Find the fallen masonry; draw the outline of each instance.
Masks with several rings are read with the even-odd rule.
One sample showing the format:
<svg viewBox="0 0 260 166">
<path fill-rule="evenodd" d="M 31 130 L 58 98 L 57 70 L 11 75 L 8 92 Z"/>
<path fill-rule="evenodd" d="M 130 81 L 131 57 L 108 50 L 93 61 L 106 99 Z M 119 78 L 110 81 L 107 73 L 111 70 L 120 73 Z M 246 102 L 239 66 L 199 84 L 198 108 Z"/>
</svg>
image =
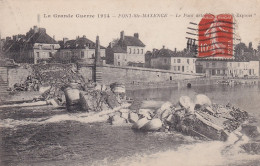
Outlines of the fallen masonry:
<svg viewBox="0 0 260 166">
<path fill-rule="evenodd" d="M 107 121 L 113 125 L 124 125 L 131 124 L 133 129 L 133 130 L 148 131 L 158 131 L 165 132 L 176 131 L 186 135 L 194 136 L 209 140 L 216 140 L 227 141 L 229 134 L 238 129 L 246 122 L 249 117 L 248 113 L 230 104 L 225 105 L 213 104 L 209 98 L 202 94 L 198 94 L 193 100 L 187 96 L 180 97 L 179 101 L 174 104 L 171 102 L 160 103 L 158 107 L 149 107 L 149 104 L 144 104 L 139 102 L 139 105 L 145 105 L 147 106 L 133 109 L 131 107 L 123 108 L 113 112 L 110 112 L 107 117 Z M 71 93 L 74 93 L 74 97 L 69 98 L 67 93 L 66 98 L 68 103 L 67 106 L 68 111 L 74 112 L 76 111 L 101 112 L 104 110 L 112 110 L 117 108 L 126 103 L 124 85 L 117 83 L 103 89 L 103 85 L 97 85 L 94 87 L 83 90 L 85 91 L 74 90 L 77 89 L 75 85 L 69 87 Z M 150 105 L 156 106 L 156 101 L 150 101 Z M 149 103 L 149 101 L 145 101 L 144 102 Z M 75 100 L 72 102 L 69 100 Z"/>
</svg>

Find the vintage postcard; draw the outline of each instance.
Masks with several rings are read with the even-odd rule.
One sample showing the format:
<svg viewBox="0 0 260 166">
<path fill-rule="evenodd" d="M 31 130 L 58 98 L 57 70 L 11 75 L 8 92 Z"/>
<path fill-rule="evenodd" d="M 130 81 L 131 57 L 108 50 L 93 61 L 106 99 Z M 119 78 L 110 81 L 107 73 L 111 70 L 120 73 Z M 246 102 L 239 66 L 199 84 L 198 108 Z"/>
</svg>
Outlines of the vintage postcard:
<svg viewBox="0 0 260 166">
<path fill-rule="evenodd" d="M 259 84 L 260 68 L 260 0 L 111 0 L 0 0 L 0 166 L 134 166 L 258 166 L 260 162 L 260 88 Z"/>
</svg>

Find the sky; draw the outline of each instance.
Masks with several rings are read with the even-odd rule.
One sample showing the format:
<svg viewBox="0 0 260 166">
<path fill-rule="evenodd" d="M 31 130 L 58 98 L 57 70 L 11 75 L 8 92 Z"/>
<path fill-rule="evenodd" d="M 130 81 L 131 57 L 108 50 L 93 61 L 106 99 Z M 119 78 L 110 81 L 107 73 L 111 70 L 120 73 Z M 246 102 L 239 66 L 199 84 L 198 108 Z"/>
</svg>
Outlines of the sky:
<svg viewBox="0 0 260 166">
<path fill-rule="evenodd" d="M 196 17 L 197 14 L 202 15 L 206 13 L 210 13 L 215 15 L 222 14 L 234 14 L 237 25 L 236 32 L 245 44 L 252 42 L 255 49 L 260 41 L 260 0 L 177 0 L 100 0 L 0 0 L 0 27 L 1 37 L 3 38 L 17 34 L 25 34 L 29 29 L 35 25 L 45 28 L 50 36 L 55 36 L 55 40 L 60 40 L 64 37 L 74 39 L 78 36 L 86 35 L 90 40 L 95 41 L 96 36 L 99 35 L 101 45 L 106 46 L 114 39 L 120 37 L 120 31 L 124 30 L 126 36 L 131 36 L 138 31 L 139 37 L 146 46 L 147 51 L 155 48 L 160 49 L 163 45 L 167 48 L 181 50 L 186 46 L 187 31 L 191 32 L 186 28 L 192 26 L 189 22 L 199 23 L 201 16 Z M 157 18 L 133 18 L 133 14 L 158 14 L 167 15 L 167 17 Z M 54 18 L 54 14 L 61 15 L 73 15 L 73 18 Z M 85 15 L 94 15 L 94 18 L 75 18 L 76 14 Z M 109 14 L 110 18 L 97 18 L 97 14 Z M 122 18 L 122 15 L 129 16 L 130 13 L 132 18 Z M 45 18 L 44 16 L 50 15 L 50 18 Z M 188 15 L 194 15 L 191 17 L 185 17 Z"/>
</svg>

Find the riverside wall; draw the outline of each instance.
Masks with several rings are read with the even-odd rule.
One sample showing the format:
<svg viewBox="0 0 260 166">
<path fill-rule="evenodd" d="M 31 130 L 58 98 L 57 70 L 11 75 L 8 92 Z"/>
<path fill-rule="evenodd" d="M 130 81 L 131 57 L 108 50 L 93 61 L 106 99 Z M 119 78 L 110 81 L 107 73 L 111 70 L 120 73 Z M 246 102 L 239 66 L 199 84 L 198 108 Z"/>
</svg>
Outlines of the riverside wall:
<svg viewBox="0 0 260 166">
<path fill-rule="evenodd" d="M 102 72 L 102 83 L 108 85 L 115 82 L 125 83 L 128 87 L 142 85 L 147 86 L 151 85 L 151 86 L 164 84 L 165 85 L 170 84 L 170 85 L 178 83 L 179 81 L 190 80 L 198 80 L 205 75 L 200 74 L 190 73 L 184 74 L 186 73 L 178 73 L 167 70 L 155 69 L 146 68 L 132 67 L 120 67 L 108 65 L 103 65 L 105 66 L 99 67 Z M 12 87 L 16 83 L 23 83 L 29 75 L 31 75 L 33 71 L 32 70 L 33 66 L 35 69 L 35 66 L 28 65 L 24 65 L 14 68 L 8 68 L 8 87 Z M 78 67 L 76 72 L 82 76 L 85 81 L 93 80 L 93 66 L 82 66 L 78 66 Z M 54 68 L 57 68 L 58 64 L 48 64 L 48 69 L 51 70 Z M 47 64 L 38 64 L 38 65 L 46 66 L 43 70 L 48 70 L 46 69 Z M 64 66 L 64 63 L 59 65 Z M 48 71 L 41 71 L 46 72 Z"/>
<path fill-rule="evenodd" d="M 202 74 L 188 73 L 181 73 L 173 72 L 168 70 L 154 69 L 147 68 L 129 67 L 119 67 L 107 65 L 106 66 L 102 66 L 102 75 L 103 83 L 106 84 L 110 84 L 114 82 L 121 82 L 127 84 L 149 83 L 164 82 L 170 82 L 175 80 L 179 80 L 192 79 L 203 77 L 203 75 Z"/>
<path fill-rule="evenodd" d="M 202 82 L 209 82 L 209 79 L 201 79 L 205 76 L 203 74 L 189 73 L 180 73 L 167 70 L 155 69 L 148 68 L 132 67 L 124 67 L 108 65 L 100 66 L 98 71 L 102 71 L 102 80 L 103 84 L 109 85 L 110 84 L 116 82 L 124 83 L 128 89 L 137 88 L 152 88 L 156 87 L 175 86 L 175 85 L 179 86 L 185 84 L 185 85 L 190 82 L 194 83 L 194 84 Z M 85 80 L 91 80 L 93 76 L 93 67 L 89 66 L 78 66 L 78 72 L 82 75 Z"/>
</svg>

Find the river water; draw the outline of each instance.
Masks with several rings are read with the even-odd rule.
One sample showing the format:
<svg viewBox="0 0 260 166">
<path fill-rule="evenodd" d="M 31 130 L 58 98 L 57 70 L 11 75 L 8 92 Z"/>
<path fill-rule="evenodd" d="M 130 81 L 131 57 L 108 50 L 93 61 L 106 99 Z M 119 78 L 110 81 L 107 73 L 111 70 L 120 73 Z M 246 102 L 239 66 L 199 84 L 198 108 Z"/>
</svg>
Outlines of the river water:
<svg viewBox="0 0 260 166">
<path fill-rule="evenodd" d="M 260 161 L 260 155 L 249 154 L 243 151 L 240 147 L 241 144 L 248 142 L 248 138 L 244 137 L 240 141 L 236 142 L 236 138 L 232 134 L 226 142 L 212 141 L 204 141 L 177 133 L 166 133 L 152 132 L 146 133 L 133 131 L 130 126 L 112 126 L 105 123 L 90 123 L 84 120 L 84 113 L 74 114 L 68 114 L 64 109 L 55 109 L 48 106 L 44 107 L 24 108 L 0 109 L 0 123 L 1 127 L 0 136 L 1 145 L 0 150 L 0 165 L 38 165 L 76 165 L 80 166 L 97 165 L 125 165 L 134 166 L 138 165 L 157 166 L 167 165 L 186 166 L 223 166 L 227 165 L 232 166 L 259 165 Z M 193 97 L 197 94 L 202 93 L 210 97 L 213 102 L 223 104 L 231 103 L 247 111 L 258 120 L 256 122 L 260 127 L 260 89 L 259 85 L 244 86 L 240 85 L 232 87 L 224 85 L 209 85 L 189 88 L 169 88 L 127 91 L 128 96 L 140 101 L 145 100 L 159 100 L 177 102 L 180 96 L 185 95 Z"/>
</svg>

